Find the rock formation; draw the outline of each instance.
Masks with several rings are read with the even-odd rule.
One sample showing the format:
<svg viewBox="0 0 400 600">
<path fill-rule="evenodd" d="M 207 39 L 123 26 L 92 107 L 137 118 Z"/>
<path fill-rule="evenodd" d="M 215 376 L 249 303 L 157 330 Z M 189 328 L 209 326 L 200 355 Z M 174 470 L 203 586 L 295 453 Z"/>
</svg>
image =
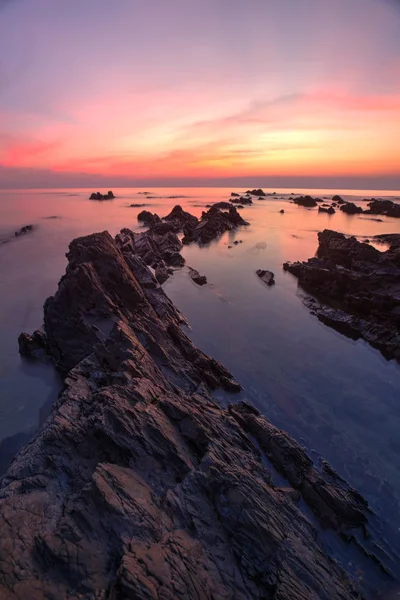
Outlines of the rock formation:
<svg viewBox="0 0 400 600">
<path fill-rule="evenodd" d="M 304 298 L 305 303 L 322 322 L 355 339 L 362 338 L 378 349 L 388 358 L 400 359 L 400 235 L 379 236 L 380 240 L 390 244 L 390 248 L 383 253 L 368 244 L 360 242 L 356 239 L 330 230 L 326 230 L 318 234 L 319 246 L 316 258 L 312 258 L 305 262 L 286 263 L 283 268 L 297 277 L 302 288 L 324 302 L 320 303 L 309 297 Z"/>
<path fill-rule="evenodd" d="M 24 226 L 14 233 L 15 238 L 16 237 L 19 237 L 33 231 L 34 230 L 34 226 L 32 225 L 28 225 Z"/>
<path fill-rule="evenodd" d="M 350 215 L 359 214 L 363 213 L 363 209 L 360 207 L 351 202 L 345 202 L 340 206 L 340 210 L 345 213 Z"/>
<path fill-rule="evenodd" d="M 294 199 L 293 202 L 298 205 L 305 207 L 313 207 L 317 206 L 317 202 L 315 199 L 308 195 L 304 196 L 301 196 Z"/>
<path fill-rule="evenodd" d="M 189 275 L 193 282 L 200 286 L 207 284 L 207 278 L 204 276 L 200 275 L 198 271 L 190 267 L 189 268 Z"/>
<path fill-rule="evenodd" d="M 389 200 L 384 200 L 376 199 L 368 203 L 369 209 L 363 212 L 367 213 L 365 214 L 382 215 L 390 217 L 400 218 L 400 204 L 394 202 Z"/>
<path fill-rule="evenodd" d="M 106 194 L 102 194 L 99 192 L 93 192 L 90 197 L 91 200 L 100 200 L 98 201 L 105 200 L 110 200 L 115 198 L 115 197 L 112 191 L 108 191 L 108 193 Z"/>
<path fill-rule="evenodd" d="M 263 197 L 267 195 L 265 193 L 262 189 L 259 188 L 259 189 L 248 190 L 246 193 L 251 195 Z"/>
<path fill-rule="evenodd" d="M 330 559 L 320 544 L 316 528 L 296 504 L 302 498 L 320 522 L 352 540 L 356 528 L 368 536 L 368 509 L 365 501 L 326 464 L 318 470 L 302 447 L 244 402 L 226 409 L 216 404 L 208 391 L 219 386 L 234 393 L 241 387 L 219 362 L 203 354 L 182 331 L 183 319 L 134 248 L 132 233 L 125 230 L 115 240 L 106 232 L 74 240 L 69 247 L 67 270 L 54 297 L 47 299 L 44 309 L 44 330 L 38 338 L 65 379 L 63 391 L 42 429 L 16 457 L 0 484 L 0 597 L 8 600 L 77 599 L 204 600 L 353 600 L 361 597 L 336 561 Z M 288 481 L 285 487 L 274 482 L 275 469 Z M 25 335 L 21 351 L 30 352 L 30 336 Z M 368 557 L 375 545 L 368 538 Z M 379 558 L 369 560 L 372 571 Z"/>
<path fill-rule="evenodd" d="M 275 284 L 274 273 L 270 271 L 266 270 L 259 269 L 255 272 L 261 280 L 269 286 L 271 286 Z"/>
<path fill-rule="evenodd" d="M 218 237 L 227 231 L 233 230 L 240 226 L 249 225 L 242 218 L 235 207 L 231 206 L 228 212 L 222 211 L 212 206 L 207 212 L 203 212 L 200 220 L 195 228 L 191 231 L 185 231 L 185 235 L 182 241 L 185 245 L 192 242 L 197 242 L 201 244 L 205 244 L 210 242 Z"/>
</svg>

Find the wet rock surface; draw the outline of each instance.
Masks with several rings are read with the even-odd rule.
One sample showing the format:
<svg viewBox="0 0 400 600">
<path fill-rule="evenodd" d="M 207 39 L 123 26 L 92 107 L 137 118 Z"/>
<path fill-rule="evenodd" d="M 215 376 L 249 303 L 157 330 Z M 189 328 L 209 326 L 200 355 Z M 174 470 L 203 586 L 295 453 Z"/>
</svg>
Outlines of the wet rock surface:
<svg viewBox="0 0 400 600">
<path fill-rule="evenodd" d="M 253 201 L 251 197 L 241 196 L 243 197 L 235 198 L 231 198 L 230 201 L 232 204 L 246 206 L 246 205 L 249 206 L 253 204 Z"/>
<path fill-rule="evenodd" d="M 256 272 L 257 276 L 265 283 L 269 286 L 273 286 L 275 283 L 274 273 L 270 271 L 266 270 L 258 269 Z"/>
<path fill-rule="evenodd" d="M 9 600 L 76 599 L 203 599 L 347 600 L 361 597 L 336 561 L 330 559 L 320 544 L 318 532 L 296 504 L 302 497 L 322 524 L 347 535 L 350 544 L 356 529 L 367 535 L 369 513 L 365 501 L 326 464 L 319 471 L 300 445 L 245 403 L 224 408 L 216 404 L 208 391 L 219 386 L 233 393 L 241 387 L 221 364 L 198 350 L 182 330 L 184 320 L 133 246 L 133 233 L 125 229 L 114 240 L 106 231 L 72 241 L 68 255 L 68 267 L 56 294 L 45 302 L 43 344 L 64 379 L 64 389 L 42 429 L 15 459 L 0 484 L 0 596 Z M 287 488 L 274 484 L 274 467 L 288 480 Z M 372 571 L 380 561 L 375 556 L 369 561 Z"/>
<path fill-rule="evenodd" d="M 319 245 L 316 258 L 312 258 L 305 262 L 286 263 L 283 268 L 297 277 L 302 288 L 313 294 L 320 302 L 308 297 L 304 298 L 305 303 L 321 321 L 354 339 L 362 338 L 376 348 L 380 350 L 385 357 L 400 360 L 400 235 L 396 234 L 377 236 L 382 242 L 390 243 L 390 248 L 382 253 L 369 244 L 330 230 L 325 230 L 318 234 Z"/>
<path fill-rule="evenodd" d="M 200 275 L 198 271 L 190 267 L 189 268 L 189 275 L 193 282 L 200 286 L 207 284 L 207 278 L 204 276 Z"/>
</svg>

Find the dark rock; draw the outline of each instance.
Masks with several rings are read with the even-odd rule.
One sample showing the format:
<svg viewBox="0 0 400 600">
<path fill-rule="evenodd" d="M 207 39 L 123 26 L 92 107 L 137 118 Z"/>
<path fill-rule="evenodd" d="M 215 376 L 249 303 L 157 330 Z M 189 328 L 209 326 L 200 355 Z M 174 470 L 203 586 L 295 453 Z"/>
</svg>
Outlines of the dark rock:
<svg viewBox="0 0 400 600">
<path fill-rule="evenodd" d="M 108 193 L 103 195 L 99 192 L 95 193 L 95 192 L 91 194 L 90 199 L 93 200 L 100 200 L 98 201 L 105 200 L 110 200 L 115 198 L 115 197 L 112 191 L 108 191 Z"/>
<path fill-rule="evenodd" d="M 167 280 L 172 273 L 173 275 L 173 270 L 165 265 L 164 261 L 160 261 L 155 270 L 155 277 L 160 285 L 161 285 L 167 281 Z"/>
<path fill-rule="evenodd" d="M 281 209 L 280 212 L 280 214 L 284 214 L 285 213 L 284 209 Z"/>
<path fill-rule="evenodd" d="M 271 286 L 275 284 L 274 274 L 270 271 L 260 269 L 256 271 L 256 273 L 261 280 L 265 282 L 268 286 Z"/>
<path fill-rule="evenodd" d="M 241 209 L 245 208 L 244 207 L 242 204 L 238 204 L 237 203 L 236 208 Z"/>
<path fill-rule="evenodd" d="M 252 195 L 262 197 L 266 196 L 265 192 L 263 190 L 259 188 L 259 189 L 248 190 L 246 193 Z"/>
<path fill-rule="evenodd" d="M 34 230 L 34 226 L 32 225 L 28 225 L 24 226 L 20 229 L 14 233 L 15 237 L 19 237 L 33 231 Z"/>
<path fill-rule="evenodd" d="M 48 355 L 48 350 L 47 337 L 45 333 L 41 330 L 37 330 L 31 335 L 25 333 L 21 333 L 18 338 L 19 353 L 23 356 L 29 358 L 38 359 L 43 361 L 47 359 Z"/>
<path fill-rule="evenodd" d="M 190 277 L 197 285 L 202 286 L 206 284 L 207 284 L 207 279 L 205 276 L 201 276 L 198 271 L 190 267 L 189 268 L 189 273 Z"/>
<path fill-rule="evenodd" d="M 240 194 L 232 192 L 231 195 L 231 197 L 240 197 Z"/>
<path fill-rule="evenodd" d="M 161 221 L 160 217 L 156 214 L 151 213 L 150 211 L 144 210 L 138 214 L 137 218 L 139 222 L 143 222 L 145 226 L 150 227 L 154 226 L 157 223 L 161 223 Z"/>
<path fill-rule="evenodd" d="M 221 210 L 229 210 L 231 206 L 231 204 L 230 202 L 226 202 L 222 201 L 211 205 Z M 208 205 L 206 206 L 210 207 L 212 206 Z"/>
<path fill-rule="evenodd" d="M 182 231 L 187 232 L 194 230 L 198 223 L 198 218 L 192 215 L 188 212 L 184 211 L 180 205 L 176 205 L 173 209 L 170 214 L 163 218 L 163 220 L 172 225 L 174 232 Z"/>
<path fill-rule="evenodd" d="M 360 207 L 351 202 L 347 202 L 340 206 L 340 210 L 345 213 L 350 215 L 359 214 L 363 212 L 363 209 Z"/>
<path fill-rule="evenodd" d="M 147 204 L 134 203 L 129 206 L 133 208 L 145 207 L 146 205 Z"/>
<path fill-rule="evenodd" d="M 294 199 L 293 202 L 298 205 L 305 207 L 313 207 L 317 206 L 317 203 L 315 199 L 308 195 L 304 196 L 301 196 Z"/>
<path fill-rule="evenodd" d="M 182 241 L 185 244 L 192 242 L 197 242 L 201 244 L 205 244 L 220 236 L 223 232 L 235 229 L 240 226 L 247 225 L 246 221 L 244 221 L 234 206 L 230 206 L 229 212 L 223 212 L 217 208 L 211 207 L 208 211 L 203 213 L 199 223 L 193 231 L 185 232 L 185 235 Z"/>
<path fill-rule="evenodd" d="M 326 465 L 319 471 L 296 441 L 275 427 L 254 408 L 243 403 L 224 408 L 215 403 L 208 390 L 217 387 L 236 392 L 241 388 L 222 365 L 200 351 L 183 332 L 181 315 L 165 295 L 142 260 L 132 250 L 130 243 L 103 232 L 71 242 L 67 270 L 54 297 L 46 301 L 44 318 L 49 353 L 65 378 L 64 389 L 46 422 L 27 447 L 21 450 L 0 483 L 0 595 L 8 600 L 55 598 L 109 598 L 153 600 L 183 598 L 253 600 L 278 598 L 282 600 L 347 600 L 361 598 L 343 570 L 320 546 L 315 528 L 295 504 L 300 494 L 322 524 L 343 534 L 361 525 L 358 545 L 367 534 L 367 503 Z M 290 483 L 285 488 L 273 484 L 274 467 L 268 467 L 260 448 Z M 365 551 L 371 570 L 380 561 Z"/>
<path fill-rule="evenodd" d="M 321 212 L 331 214 L 335 214 L 335 209 L 333 207 L 325 208 L 323 206 L 319 206 L 318 212 Z"/>
<path fill-rule="evenodd" d="M 332 198 L 332 201 L 337 203 L 338 204 L 344 204 L 345 202 L 342 198 L 342 197 L 338 195 L 334 195 Z"/>
<path fill-rule="evenodd" d="M 367 214 L 382 215 L 390 217 L 400 218 L 400 204 L 395 203 L 389 200 L 375 200 L 375 199 L 368 204 L 369 210 L 363 211 Z"/>
<path fill-rule="evenodd" d="M 242 205 L 252 205 L 253 203 L 251 197 L 246 197 L 242 196 L 244 197 L 235 198 L 231 198 L 230 201 L 233 204 Z"/>
<path fill-rule="evenodd" d="M 321 304 L 310 302 L 310 298 L 305 297 L 304 301 L 318 317 L 321 321 L 354 339 L 362 338 L 376 348 L 380 350 L 385 357 L 400 359 L 400 298 L 398 281 L 400 277 L 400 246 L 395 245 L 400 242 L 396 233 L 390 249 L 385 252 L 380 252 L 369 244 L 360 242 L 354 237 L 348 238 L 342 234 L 327 229 L 318 234 L 319 243 L 317 257 L 303 263 L 286 263 L 283 268 L 298 277 L 300 286 L 321 300 Z"/>
</svg>

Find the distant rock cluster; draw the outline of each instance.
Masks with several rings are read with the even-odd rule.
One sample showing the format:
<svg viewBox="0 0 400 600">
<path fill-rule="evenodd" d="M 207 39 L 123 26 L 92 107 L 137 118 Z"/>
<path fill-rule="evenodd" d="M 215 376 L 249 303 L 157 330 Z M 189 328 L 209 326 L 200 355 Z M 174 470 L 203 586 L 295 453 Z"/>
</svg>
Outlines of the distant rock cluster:
<svg viewBox="0 0 400 600">
<path fill-rule="evenodd" d="M 108 191 L 106 194 L 102 194 L 99 192 L 93 192 L 90 197 L 91 200 L 96 200 L 100 201 L 105 200 L 111 200 L 115 198 L 115 197 L 112 191 Z"/>
</svg>

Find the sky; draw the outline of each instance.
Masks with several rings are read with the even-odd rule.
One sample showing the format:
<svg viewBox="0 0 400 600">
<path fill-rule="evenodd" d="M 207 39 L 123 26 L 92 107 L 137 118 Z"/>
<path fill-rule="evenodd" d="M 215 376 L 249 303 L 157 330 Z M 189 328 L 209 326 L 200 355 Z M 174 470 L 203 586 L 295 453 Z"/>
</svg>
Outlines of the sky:
<svg viewBox="0 0 400 600">
<path fill-rule="evenodd" d="M 289 185 L 400 189 L 400 0 L 114 0 L 0 0 L 0 187 L 94 187 L 143 184 L 160 185 Z"/>
</svg>

